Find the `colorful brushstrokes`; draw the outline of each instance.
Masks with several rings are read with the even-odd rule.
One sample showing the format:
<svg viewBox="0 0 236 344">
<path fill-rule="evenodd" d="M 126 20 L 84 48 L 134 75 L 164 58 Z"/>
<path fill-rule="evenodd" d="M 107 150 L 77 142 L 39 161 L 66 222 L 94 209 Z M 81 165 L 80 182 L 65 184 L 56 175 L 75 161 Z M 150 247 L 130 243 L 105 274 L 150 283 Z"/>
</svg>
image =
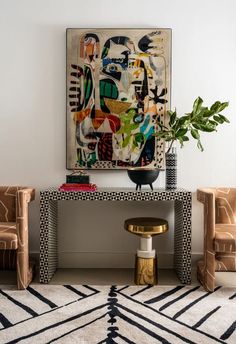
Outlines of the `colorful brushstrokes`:
<svg viewBox="0 0 236 344">
<path fill-rule="evenodd" d="M 99 169 L 103 168 L 116 169 L 145 166 L 162 168 L 163 164 L 163 142 L 157 140 L 152 134 L 157 131 L 156 120 L 158 116 L 164 124 L 165 114 L 170 105 L 170 49 L 171 33 L 170 29 L 138 30 L 98 29 L 94 30 L 74 29 L 67 29 L 67 162 L 67 168 L 72 169 L 90 168 Z"/>
</svg>

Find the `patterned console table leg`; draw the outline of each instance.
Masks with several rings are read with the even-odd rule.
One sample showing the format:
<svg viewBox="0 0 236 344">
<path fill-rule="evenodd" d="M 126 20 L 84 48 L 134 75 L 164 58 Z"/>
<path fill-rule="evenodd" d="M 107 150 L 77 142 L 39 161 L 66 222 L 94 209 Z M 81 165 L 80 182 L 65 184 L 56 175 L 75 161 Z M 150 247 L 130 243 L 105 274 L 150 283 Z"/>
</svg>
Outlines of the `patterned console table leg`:
<svg viewBox="0 0 236 344">
<path fill-rule="evenodd" d="M 40 194 L 40 283 L 48 283 L 57 269 L 58 256 L 57 251 L 57 201 L 49 200 L 47 195 L 42 192 Z"/>
<path fill-rule="evenodd" d="M 191 284 L 191 206 L 191 193 L 185 196 L 187 198 L 180 201 L 178 200 L 175 201 L 175 218 L 174 251 L 174 267 L 179 278 L 182 284 Z"/>
</svg>

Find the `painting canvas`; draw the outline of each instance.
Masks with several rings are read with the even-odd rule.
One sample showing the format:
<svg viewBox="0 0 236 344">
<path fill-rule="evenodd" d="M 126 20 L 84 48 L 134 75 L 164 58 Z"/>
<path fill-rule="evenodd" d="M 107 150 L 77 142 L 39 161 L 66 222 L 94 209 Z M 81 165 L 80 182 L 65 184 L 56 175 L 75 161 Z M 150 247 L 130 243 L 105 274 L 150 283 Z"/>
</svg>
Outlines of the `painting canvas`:
<svg viewBox="0 0 236 344">
<path fill-rule="evenodd" d="M 158 129 L 156 122 L 157 118 L 165 124 L 165 115 L 170 106 L 170 79 L 171 29 L 67 29 L 67 169 L 126 169 L 130 167 L 147 167 L 163 168 L 164 143 L 153 135 Z"/>
</svg>

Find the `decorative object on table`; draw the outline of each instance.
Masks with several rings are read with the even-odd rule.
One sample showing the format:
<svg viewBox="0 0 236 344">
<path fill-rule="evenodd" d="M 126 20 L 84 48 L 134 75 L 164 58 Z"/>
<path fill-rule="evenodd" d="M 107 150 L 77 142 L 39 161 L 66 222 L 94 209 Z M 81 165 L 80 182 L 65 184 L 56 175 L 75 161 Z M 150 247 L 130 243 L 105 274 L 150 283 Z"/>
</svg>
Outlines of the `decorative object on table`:
<svg viewBox="0 0 236 344">
<path fill-rule="evenodd" d="M 155 249 L 152 249 L 152 236 L 166 232 L 168 229 L 168 222 L 164 219 L 148 217 L 138 217 L 125 220 L 124 227 L 127 231 L 140 236 L 140 249 L 137 250 L 135 265 L 135 276 L 134 280 L 136 285 L 147 285 L 145 284 L 153 285 L 157 284 L 157 257 Z"/>
<path fill-rule="evenodd" d="M 165 115 L 170 106 L 170 73 L 171 29 L 146 29 L 67 29 L 67 169 L 126 169 L 130 167 L 139 167 L 162 168 L 164 159 L 164 141 L 152 136 L 158 129 L 156 121 L 157 116 L 160 123 L 165 125 Z"/>
<path fill-rule="evenodd" d="M 203 106 L 203 100 L 199 97 L 194 101 L 192 110 L 190 113 L 186 113 L 179 118 L 176 111 L 167 111 L 169 118 L 168 126 L 163 125 L 157 118 L 157 123 L 160 128 L 154 135 L 162 139 L 163 139 L 170 144 L 166 153 L 166 188 L 177 188 L 177 155 L 172 150 L 174 142 L 179 142 L 181 147 L 189 140 L 188 134 L 190 133 L 193 138 L 197 140 L 197 147 L 203 152 L 203 147 L 200 138 L 200 132 L 212 132 L 216 131 L 218 125 L 230 121 L 225 116 L 220 113 L 228 106 L 229 102 L 224 102 L 216 101 L 210 108 Z"/>
<path fill-rule="evenodd" d="M 176 148 L 174 147 L 172 147 L 170 152 L 169 152 L 165 154 L 166 168 L 165 181 L 166 189 L 170 190 L 171 189 L 176 189 L 177 187 L 177 157 Z"/>
<path fill-rule="evenodd" d="M 63 183 L 59 188 L 60 191 L 82 191 L 87 192 L 92 191 L 92 192 L 97 190 L 97 186 L 96 185 L 91 183 L 87 184 L 75 183 Z"/>
<path fill-rule="evenodd" d="M 90 182 L 90 177 L 86 172 L 82 170 L 76 171 L 74 170 L 70 175 L 66 175 L 66 183 L 70 183 L 85 184 L 89 184 Z"/>
<path fill-rule="evenodd" d="M 236 264 L 235 266 L 236 258 L 236 188 L 205 188 L 197 190 L 197 200 L 204 204 L 204 258 L 198 262 L 197 269 L 197 275 L 198 279 L 207 291 L 213 292 L 215 288 L 215 271 L 232 271 L 236 272 Z"/>
<path fill-rule="evenodd" d="M 17 277 L 16 280 L 18 289 L 26 289 L 33 279 L 34 265 L 29 259 L 29 232 L 28 213 L 29 203 L 35 199 L 35 189 L 18 186 L 0 186 L 0 269 L 12 270 L 16 270 Z M 10 323 L 4 320 L 5 325 L 6 324 Z M 3 308 L 0 306 L 1 312 Z M 1 319 L 4 319 L 1 315 Z M 2 283 L 1 279 L 0 283 Z"/>
<path fill-rule="evenodd" d="M 136 190 L 141 190 L 141 186 L 144 185 L 149 185 L 152 191 L 153 189 L 152 183 L 158 178 L 160 170 L 159 169 L 141 168 L 128 168 L 127 171 L 129 177 L 136 185 Z"/>
</svg>

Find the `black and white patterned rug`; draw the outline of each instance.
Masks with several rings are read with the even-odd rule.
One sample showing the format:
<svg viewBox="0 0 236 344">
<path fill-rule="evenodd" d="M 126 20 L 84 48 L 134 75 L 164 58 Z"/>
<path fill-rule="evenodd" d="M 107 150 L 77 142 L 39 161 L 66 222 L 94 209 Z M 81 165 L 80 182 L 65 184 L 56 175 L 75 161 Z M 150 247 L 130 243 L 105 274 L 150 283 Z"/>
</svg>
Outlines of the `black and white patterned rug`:
<svg viewBox="0 0 236 344">
<path fill-rule="evenodd" d="M 163 343 L 168 344 L 191 343 L 236 343 L 236 288 L 217 287 L 214 293 L 207 293 L 199 286 L 147 286 L 143 287 L 130 286 L 44 285 L 31 285 L 26 291 L 19 291 L 11 287 L 0 289 L 0 343 L 71 343 L 87 344 L 100 343 L 134 343 L 140 344 Z"/>
</svg>

